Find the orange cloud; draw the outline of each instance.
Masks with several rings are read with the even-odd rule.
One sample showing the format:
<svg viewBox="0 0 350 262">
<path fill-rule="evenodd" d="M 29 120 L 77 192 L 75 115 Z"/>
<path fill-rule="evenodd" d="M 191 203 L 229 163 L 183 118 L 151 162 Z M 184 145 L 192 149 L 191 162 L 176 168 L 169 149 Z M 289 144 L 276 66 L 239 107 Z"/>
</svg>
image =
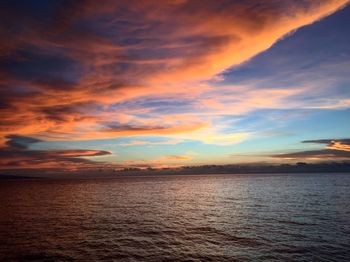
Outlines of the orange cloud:
<svg viewBox="0 0 350 262">
<path fill-rule="evenodd" d="M 157 162 L 160 161 L 158 162 L 165 161 L 184 161 L 191 160 L 192 158 L 192 156 L 182 155 L 169 155 L 171 156 L 166 156 L 161 158 L 157 160 Z"/>
<path fill-rule="evenodd" d="M 344 151 L 349 151 L 350 153 L 350 144 L 347 144 L 340 141 L 331 141 L 331 142 L 327 147 L 327 148 L 332 149 Z"/>
<path fill-rule="evenodd" d="M 289 153 L 275 154 L 270 156 L 270 157 L 282 159 L 287 160 L 296 160 L 300 161 L 307 160 L 314 161 L 335 160 L 349 160 L 350 158 L 350 153 L 347 151 L 343 151 L 328 149 L 324 149 L 320 150 L 316 150 L 304 151 Z"/>
<path fill-rule="evenodd" d="M 167 70 L 151 76 L 151 81 L 160 82 L 172 82 L 207 79 L 234 65 L 238 65 L 270 47 L 281 38 L 299 28 L 314 22 L 335 11 L 347 4 L 348 0 L 333 0 L 324 2 L 306 1 L 304 6 L 299 6 L 295 3 L 287 3 L 288 14 L 283 12 L 283 7 L 276 5 L 271 1 L 267 1 L 260 10 L 256 7 L 255 2 L 243 4 L 239 3 L 228 4 L 226 8 L 220 8 L 214 4 L 205 1 L 196 7 L 196 12 L 189 12 L 185 11 L 177 14 L 174 22 L 173 18 L 167 19 L 166 13 L 168 9 L 164 10 L 160 8 L 152 12 L 152 18 L 167 23 L 176 23 L 176 29 L 167 36 L 177 39 L 181 38 L 201 36 L 207 39 L 203 42 L 186 45 L 188 51 L 177 61 L 167 65 Z M 208 6 L 213 7 L 215 11 L 207 8 Z M 188 6 L 191 7 L 191 2 L 187 2 Z"/>
<path fill-rule="evenodd" d="M 122 162 L 122 165 L 125 166 L 135 167 L 142 168 L 146 168 L 150 167 L 155 168 L 179 167 L 180 167 L 182 162 L 184 162 L 189 161 L 193 159 L 193 157 L 189 155 L 168 155 L 166 156 L 160 157 L 156 159 L 148 160 L 126 160 Z"/>
<path fill-rule="evenodd" d="M 319 140 L 309 140 L 303 141 L 303 143 L 307 143 L 322 144 L 326 144 L 326 148 L 329 149 L 333 150 L 346 151 L 350 151 L 350 139 L 321 139 Z"/>
<path fill-rule="evenodd" d="M 325 149 L 313 150 L 295 152 L 289 153 L 285 153 L 272 155 L 272 157 L 277 158 L 288 160 L 304 160 L 302 159 L 314 161 L 325 160 L 350 160 L 350 139 L 337 139 L 339 140 L 331 139 L 320 139 L 318 140 L 311 140 L 301 141 L 304 143 L 323 144 L 327 145 Z"/>
</svg>

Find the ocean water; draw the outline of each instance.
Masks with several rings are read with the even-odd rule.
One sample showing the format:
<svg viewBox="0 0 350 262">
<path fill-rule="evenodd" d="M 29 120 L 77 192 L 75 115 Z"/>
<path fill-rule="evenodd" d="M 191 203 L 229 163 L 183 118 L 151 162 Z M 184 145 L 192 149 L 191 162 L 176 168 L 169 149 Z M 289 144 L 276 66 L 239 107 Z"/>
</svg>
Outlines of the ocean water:
<svg viewBox="0 0 350 262">
<path fill-rule="evenodd" d="M 213 175 L 126 177 L 107 179 L 69 180 L 21 180 L 0 182 L 0 261 L 207 261 L 350 261 L 350 174 L 267 174 L 265 175 Z"/>
</svg>

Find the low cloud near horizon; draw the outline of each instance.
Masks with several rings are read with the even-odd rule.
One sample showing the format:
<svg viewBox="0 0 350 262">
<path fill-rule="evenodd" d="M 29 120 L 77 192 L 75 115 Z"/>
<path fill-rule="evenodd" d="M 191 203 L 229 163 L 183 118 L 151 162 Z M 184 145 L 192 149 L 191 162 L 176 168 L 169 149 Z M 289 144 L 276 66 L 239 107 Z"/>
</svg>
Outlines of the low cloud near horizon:
<svg viewBox="0 0 350 262">
<path fill-rule="evenodd" d="M 321 139 L 319 140 L 306 140 L 301 143 L 309 143 L 325 145 L 324 149 L 313 150 L 301 151 L 289 153 L 276 154 L 272 155 L 270 157 L 283 159 L 288 160 L 311 160 L 315 161 L 315 160 L 319 161 L 326 160 L 350 160 L 350 139 Z"/>
<path fill-rule="evenodd" d="M 43 142 L 40 140 L 28 137 L 16 136 L 8 136 L 6 146 L 0 148 L 0 169 L 28 169 L 37 168 L 69 170 L 95 168 L 99 166 L 104 166 L 103 162 L 98 163 L 89 159 L 81 157 L 93 157 L 109 155 L 111 154 L 111 152 L 102 150 L 84 150 L 80 149 L 76 150 L 32 150 L 27 147 L 31 144 Z"/>
</svg>

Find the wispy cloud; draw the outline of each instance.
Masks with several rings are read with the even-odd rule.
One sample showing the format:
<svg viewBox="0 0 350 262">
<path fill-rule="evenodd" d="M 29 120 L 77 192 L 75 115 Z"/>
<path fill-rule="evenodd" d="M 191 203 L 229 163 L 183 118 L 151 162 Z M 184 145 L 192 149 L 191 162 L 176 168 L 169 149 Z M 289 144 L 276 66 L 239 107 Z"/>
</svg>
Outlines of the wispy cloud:
<svg viewBox="0 0 350 262">
<path fill-rule="evenodd" d="M 133 140 L 129 142 L 120 143 L 117 145 L 122 146 L 136 146 L 151 145 L 149 146 L 158 145 L 175 145 L 182 142 L 180 141 L 182 140 L 174 140 L 156 141 L 138 140 Z"/>
<path fill-rule="evenodd" d="M 126 160 L 122 162 L 122 165 L 125 166 L 141 168 L 162 168 L 179 167 L 184 165 L 189 161 L 193 159 L 193 156 L 189 154 L 186 154 L 182 155 L 168 155 L 153 159 L 147 160 L 142 159 L 134 160 Z"/>
<path fill-rule="evenodd" d="M 286 160 L 304 160 L 302 161 L 309 160 L 314 161 L 335 160 L 349 160 L 350 158 L 350 154 L 348 151 L 344 151 L 328 149 L 321 149 L 323 150 L 318 150 L 302 151 L 298 152 L 288 153 L 277 154 L 271 155 L 271 157 L 276 158 L 278 158 Z"/>
<path fill-rule="evenodd" d="M 168 155 L 170 156 L 165 156 L 159 159 L 154 160 L 154 162 L 173 161 L 184 161 L 191 160 L 192 158 L 192 156 L 184 155 Z"/>
</svg>

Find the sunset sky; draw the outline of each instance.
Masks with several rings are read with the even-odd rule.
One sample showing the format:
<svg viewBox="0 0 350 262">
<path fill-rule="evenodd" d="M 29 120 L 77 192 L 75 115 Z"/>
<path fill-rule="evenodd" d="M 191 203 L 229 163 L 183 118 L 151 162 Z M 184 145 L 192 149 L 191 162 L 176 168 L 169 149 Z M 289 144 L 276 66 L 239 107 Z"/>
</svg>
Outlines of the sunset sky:
<svg viewBox="0 0 350 262">
<path fill-rule="evenodd" d="M 36 0 L 32 1 L 4 0 L 0 2 L 0 105 L 1 120 L 0 133 L 0 169 L 53 169 L 71 170 L 107 167 L 160 167 L 190 165 L 265 162 L 272 163 L 332 161 L 350 160 L 350 5 L 348 0 L 252 0 L 248 1 L 210 0 L 115 1 L 77 0 Z"/>
</svg>

